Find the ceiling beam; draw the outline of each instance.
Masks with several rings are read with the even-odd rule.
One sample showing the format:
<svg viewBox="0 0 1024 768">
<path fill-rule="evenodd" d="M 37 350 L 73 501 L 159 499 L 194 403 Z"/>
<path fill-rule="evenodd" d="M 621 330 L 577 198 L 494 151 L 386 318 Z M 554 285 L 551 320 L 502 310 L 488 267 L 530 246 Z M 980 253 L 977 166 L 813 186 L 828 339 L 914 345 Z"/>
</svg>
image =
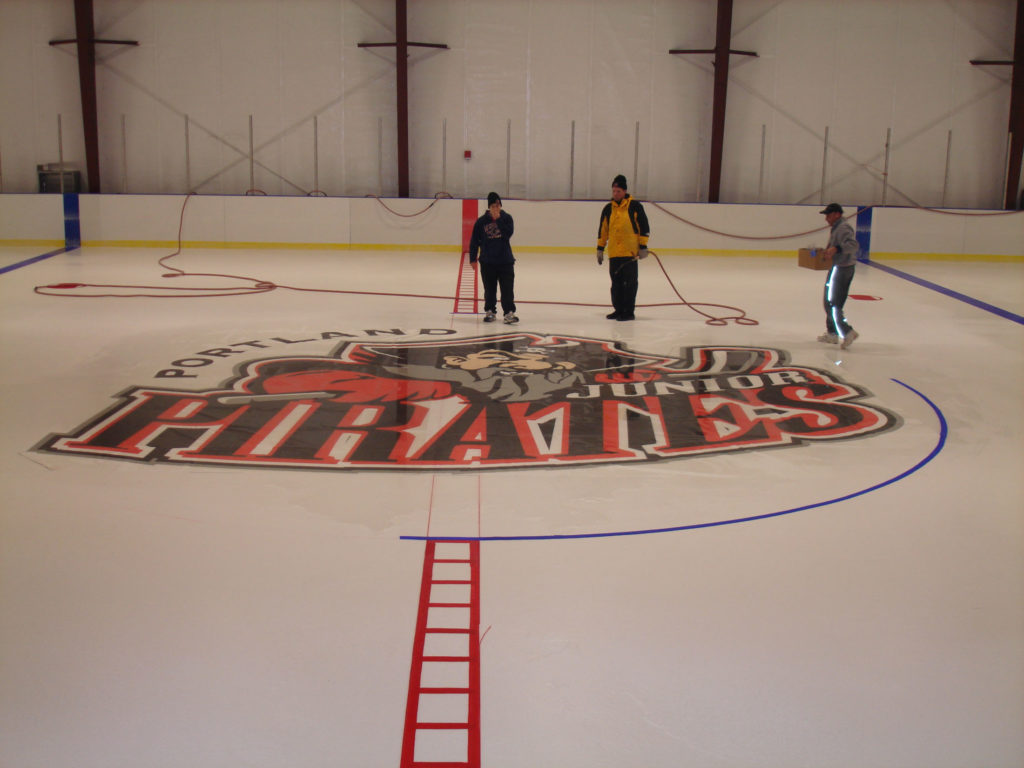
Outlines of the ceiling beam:
<svg viewBox="0 0 1024 768">
<path fill-rule="evenodd" d="M 669 54 L 713 54 L 714 78 L 712 114 L 712 131 L 710 153 L 710 168 L 708 190 L 708 201 L 716 203 L 720 201 L 721 178 L 724 152 L 724 139 L 728 78 L 730 56 L 734 54 L 758 57 L 756 52 L 735 50 L 731 49 L 731 35 L 733 0 L 718 0 L 716 23 L 716 40 L 714 49 L 672 49 Z"/>
<path fill-rule="evenodd" d="M 396 69 L 397 123 L 398 145 L 397 150 L 398 172 L 398 197 L 408 198 L 410 193 L 409 174 L 409 122 L 408 99 L 408 47 L 422 47 L 448 49 L 448 45 L 413 42 L 408 41 L 407 14 L 407 0 L 395 0 L 395 15 L 396 41 L 387 43 L 358 43 L 359 48 L 388 47 L 396 47 Z"/>
<path fill-rule="evenodd" d="M 76 38 L 72 39 L 51 40 L 48 45 L 57 46 L 73 43 L 77 45 L 77 58 L 80 86 L 80 93 L 86 161 L 86 190 L 92 193 L 100 193 L 102 188 L 100 176 L 98 118 L 96 83 L 96 43 L 138 46 L 138 41 L 118 40 L 100 40 L 95 38 L 93 7 L 92 0 L 74 0 Z"/>
</svg>

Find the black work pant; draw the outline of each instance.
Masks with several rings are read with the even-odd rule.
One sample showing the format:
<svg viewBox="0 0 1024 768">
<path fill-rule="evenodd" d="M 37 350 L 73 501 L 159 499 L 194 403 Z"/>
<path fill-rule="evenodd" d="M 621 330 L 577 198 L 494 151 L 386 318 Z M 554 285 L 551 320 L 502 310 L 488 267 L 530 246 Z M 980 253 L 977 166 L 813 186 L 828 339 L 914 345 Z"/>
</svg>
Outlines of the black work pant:
<svg viewBox="0 0 1024 768">
<path fill-rule="evenodd" d="M 611 283 L 610 293 L 612 306 L 619 317 L 634 317 L 636 297 L 638 289 L 638 261 L 631 257 L 609 258 L 609 272 Z"/>
<path fill-rule="evenodd" d="M 844 314 L 844 308 L 855 271 L 855 265 L 843 267 L 832 266 L 829 270 L 824 288 L 824 298 L 823 302 L 826 316 L 826 333 L 834 334 L 845 337 L 852 328 L 847 321 Z"/>
<path fill-rule="evenodd" d="M 497 295 L 500 286 L 502 312 L 506 314 L 516 311 L 516 307 L 514 299 L 514 280 L 515 276 L 514 263 L 488 264 L 480 260 L 480 273 L 484 291 L 484 311 L 497 312 Z"/>
</svg>

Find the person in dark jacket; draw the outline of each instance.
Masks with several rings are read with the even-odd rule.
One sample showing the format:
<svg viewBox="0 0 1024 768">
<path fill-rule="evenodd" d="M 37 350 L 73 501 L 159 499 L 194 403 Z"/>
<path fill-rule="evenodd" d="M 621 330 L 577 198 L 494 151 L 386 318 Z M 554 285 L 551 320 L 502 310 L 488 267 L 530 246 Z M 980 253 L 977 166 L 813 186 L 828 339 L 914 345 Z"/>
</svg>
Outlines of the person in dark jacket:
<svg viewBox="0 0 1024 768">
<path fill-rule="evenodd" d="M 503 210 L 500 197 L 495 191 L 488 194 L 488 211 L 475 222 L 469 246 L 470 263 L 476 264 L 479 258 L 481 280 L 484 288 L 484 322 L 495 322 L 496 316 L 498 290 L 500 286 L 501 303 L 505 324 L 519 323 L 514 298 L 515 261 L 510 244 L 514 229 L 513 218 Z"/>
<path fill-rule="evenodd" d="M 611 283 L 611 301 L 614 310 L 606 318 L 621 321 L 631 321 L 635 319 L 635 304 L 638 287 L 638 261 L 648 256 L 649 223 L 642 204 L 631 197 L 627 191 L 627 179 L 621 174 L 615 177 L 612 183 L 612 200 L 603 208 L 600 219 L 596 254 L 598 266 L 603 263 L 606 246 L 609 259 L 609 272 Z"/>
<path fill-rule="evenodd" d="M 860 250 L 853 228 L 843 217 L 843 209 L 838 203 L 829 203 L 820 213 L 825 215 L 826 221 L 831 228 L 828 245 L 824 253 L 832 259 L 832 265 L 828 272 L 824 289 L 824 306 L 826 318 L 826 332 L 817 338 L 819 342 L 837 344 L 843 349 L 847 349 L 860 336 L 847 321 L 844 311 Z"/>
</svg>

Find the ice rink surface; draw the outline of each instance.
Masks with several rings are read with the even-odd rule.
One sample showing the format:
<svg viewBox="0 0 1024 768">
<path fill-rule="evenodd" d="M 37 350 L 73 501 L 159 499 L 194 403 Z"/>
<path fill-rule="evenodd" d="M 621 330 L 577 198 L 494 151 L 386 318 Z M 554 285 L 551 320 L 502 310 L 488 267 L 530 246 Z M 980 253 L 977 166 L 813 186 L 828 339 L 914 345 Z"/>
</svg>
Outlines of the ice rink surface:
<svg viewBox="0 0 1024 768">
<path fill-rule="evenodd" d="M 972 299 L 972 303 L 866 263 L 858 266 L 846 312 L 861 337 L 846 351 L 820 343 L 822 273 L 797 268 L 795 259 L 669 255 L 642 262 L 636 322 L 607 321 L 608 275 L 590 256 L 517 252 L 518 325 L 484 324 L 479 314 L 453 314 L 458 256 L 416 251 L 188 250 L 162 265 L 163 250 L 83 248 L 0 274 L 3 429 L 0 438 L 0 764 L 12 768 L 399 767 L 427 540 L 452 537 L 474 542 L 479 556 L 479 734 L 484 767 L 1013 768 L 1024 764 L 1024 264 L 901 260 L 887 266 Z M 647 460 L 531 463 L 514 467 L 326 467 L 161 461 L 44 449 L 58 440 L 88 442 L 87 428 L 137 390 L 209 391 L 230 388 L 249 364 L 274 358 L 322 360 L 348 344 L 428 346 L 489 337 L 585 341 L 670 366 L 699 349 L 771 350 L 786 364 L 856 388 L 859 403 L 893 417 L 888 428 L 870 434 Z M 593 419 L 606 451 L 615 419 L 599 409 Z M 16 265 L 40 250 L 7 247 L 0 265 Z M 756 321 L 711 326 L 693 309 Z M 353 428 L 372 412 L 351 410 Z M 247 455 L 270 455 L 260 442 Z"/>
</svg>

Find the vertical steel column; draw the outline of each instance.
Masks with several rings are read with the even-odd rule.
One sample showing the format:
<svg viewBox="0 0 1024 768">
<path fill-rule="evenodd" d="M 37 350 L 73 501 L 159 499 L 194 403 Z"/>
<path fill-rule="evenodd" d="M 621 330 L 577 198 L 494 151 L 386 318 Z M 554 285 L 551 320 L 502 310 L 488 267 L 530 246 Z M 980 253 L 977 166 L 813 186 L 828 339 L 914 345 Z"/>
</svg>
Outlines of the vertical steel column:
<svg viewBox="0 0 1024 768">
<path fill-rule="evenodd" d="M 1024 158 L 1024 0 L 1017 0 L 1013 60 L 997 60 L 975 59 L 969 60 L 972 65 L 1011 66 L 1011 90 L 1009 110 L 1008 137 L 1008 148 L 1002 193 L 1004 208 L 1008 210 L 1016 209 L 1018 205 L 1017 195 L 1020 187 L 1021 171 L 1021 163 Z"/>
<path fill-rule="evenodd" d="M 731 54 L 736 54 L 757 57 L 757 52 L 734 50 L 730 49 L 733 0 L 718 0 L 716 27 L 716 41 L 714 49 L 671 49 L 669 54 L 713 54 L 714 86 L 710 166 L 708 193 L 708 202 L 719 202 L 724 141 L 724 131 L 729 63 Z M 699 189 L 698 198 L 702 194 Z"/>
<path fill-rule="evenodd" d="M 1011 136 L 1004 204 L 1004 208 L 1008 210 L 1016 209 L 1021 202 L 1017 199 L 1020 186 L 1022 160 L 1024 160 L 1024 0 L 1018 0 L 1017 5 L 1011 84 L 1011 95 L 1008 130 Z"/>
<path fill-rule="evenodd" d="M 395 46 L 396 52 L 397 130 L 398 140 L 398 157 L 399 197 L 409 197 L 409 124 L 408 101 L 408 50 L 410 46 L 448 49 L 448 45 L 413 42 L 408 41 L 407 8 L 407 0 L 396 0 L 395 9 L 396 43 L 358 43 L 357 47 L 362 48 Z"/>
<path fill-rule="evenodd" d="M 396 53 L 398 148 L 398 197 L 409 198 L 409 124 L 408 101 L 408 44 L 407 21 L 407 0 L 396 0 Z"/>
<path fill-rule="evenodd" d="M 99 165 L 97 104 L 95 64 L 97 43 L 124 45 L 138 45 L 137 41 L 117 40 L 99 40 L 95 38 L 92 0 L 74 0 L 76 38 L 50 41 L 51 46 L 70 44 L 76 44 L 80 87 L 84 139 L 86 158 L 86 182 L 89 192 L 100 193 L 101 189 Z"/>
<path fill-rule="evenodd" d="M 95 59 L 95 38 L 92 0 L 75 0 L 74 4 L 82 114 L 86 161 L 87 186 L 89 192 L 99 194 L 101 190 L 98 143 L 98 128 Z"/>
<path fill-rule="evenodd" d="M 732 0 L 718 0 L 716 38 L 714 58 L 714 80 L 711 149 L 708 202 L 719 203 L 720 194 L 724 138 L 725 117 L 730 56 L 731 30 L 733 4 Z"/>
</svg>

